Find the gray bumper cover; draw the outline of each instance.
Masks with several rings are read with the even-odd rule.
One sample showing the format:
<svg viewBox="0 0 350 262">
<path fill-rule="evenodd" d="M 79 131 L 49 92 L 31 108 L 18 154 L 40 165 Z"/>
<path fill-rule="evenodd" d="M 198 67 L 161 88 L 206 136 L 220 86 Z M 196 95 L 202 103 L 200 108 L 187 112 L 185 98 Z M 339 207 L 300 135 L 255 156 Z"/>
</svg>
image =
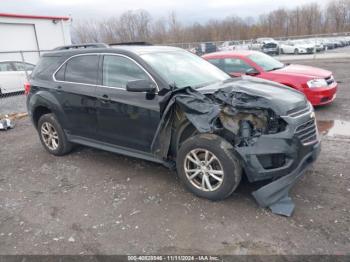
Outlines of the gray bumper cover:
<svg viewBox="0 0 350 262">
<path fill-rule="evenodd" d="M 295 206 L 292 200 L 288 195 L 291 188 L 305 172 L 307 168 L 318 156 L 320 152 L 321 147 L 319 142 L 315 144 L 312 151 L 304 157 L 296 169 L 289 174 L 278 179 L 264 186 L 257 190 L 252 193 L 258 204 L 262 207 L 269 207 L 273 213 L 286 216 L 290 216 L 293 212 Z"/>
</svg>

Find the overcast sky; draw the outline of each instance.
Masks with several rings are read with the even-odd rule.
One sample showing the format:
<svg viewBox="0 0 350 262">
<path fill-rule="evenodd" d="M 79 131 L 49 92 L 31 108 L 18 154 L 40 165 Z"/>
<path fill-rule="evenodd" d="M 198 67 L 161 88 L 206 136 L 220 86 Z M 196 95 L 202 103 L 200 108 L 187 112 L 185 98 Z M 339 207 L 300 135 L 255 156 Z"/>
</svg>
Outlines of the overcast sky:
<svg viewBox="0 0 350 262">
<path fill-rule="evenodd" d="M 204 22 L 212 18 L 220 19 L 230 15 L 237 15 L 243 18 L 248 16 L 257 17 L 261 14 L 282 7 L 290 8 L 299 5 L 311 2 L 310 0 L 0 0 L 0 12 L 45 15 L 71 15 L 74 20 L 94 18 L 98 20 L 122 13 L 128 10 L 145 9 L 155 18 L 166 16 L 170 11 L 174 10 L 181 21 L 185 23 L 200 22 Z M 323 6 L 330 0 L 317 0 Z"/>
</svg>

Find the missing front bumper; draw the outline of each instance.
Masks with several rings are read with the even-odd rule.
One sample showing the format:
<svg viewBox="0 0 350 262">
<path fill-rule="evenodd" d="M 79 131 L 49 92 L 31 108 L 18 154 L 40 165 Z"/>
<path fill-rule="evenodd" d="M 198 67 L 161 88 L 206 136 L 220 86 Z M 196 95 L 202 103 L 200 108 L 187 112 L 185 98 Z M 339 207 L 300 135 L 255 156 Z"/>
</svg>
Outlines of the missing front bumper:
<svg viewBox="0 0 350 262">
<path fill-rule="evenodd" d="M 291 188 L 305 172 L 312 162 L 316 160 L 320 152 L 321 146 L 319 142 L 313 146 L 313 150 L 305 156 L 299 164 L 297 168 L 292 171 L 291 173 L 276 180 L 264 186 L 257 190 L 252 193 L 254 197 L 258 203 L 260 207 L 269 207 L 273 213 L 286 216 L 291 216 L 295 207 L 295 206 L 292 200 L 288 195 Z"/>
</svg>

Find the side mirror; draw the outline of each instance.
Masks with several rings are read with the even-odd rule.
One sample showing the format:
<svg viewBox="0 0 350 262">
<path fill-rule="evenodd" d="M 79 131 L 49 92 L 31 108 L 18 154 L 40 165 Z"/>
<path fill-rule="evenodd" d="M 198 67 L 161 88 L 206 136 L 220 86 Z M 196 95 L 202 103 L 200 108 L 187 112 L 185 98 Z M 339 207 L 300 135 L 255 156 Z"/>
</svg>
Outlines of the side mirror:
<svg viewBox="0 0 350 262">
<path fill-rule="evenodd" d="M 260 74 L 260 73 L 257 69 L 253 68 L 249 68 L 246 72 L 245 71 L 246 75 L 254 76 Z"/>
<path fill-rule="evenodd" d="M 126 90 L 132 92 L 144 92 L 153 93 L 156 91 L 156 87 L 155 83 L 149 80 L 143 79 L 142 80 L 138 80 L 128 81 L 126 85 Z"/>
</svg>

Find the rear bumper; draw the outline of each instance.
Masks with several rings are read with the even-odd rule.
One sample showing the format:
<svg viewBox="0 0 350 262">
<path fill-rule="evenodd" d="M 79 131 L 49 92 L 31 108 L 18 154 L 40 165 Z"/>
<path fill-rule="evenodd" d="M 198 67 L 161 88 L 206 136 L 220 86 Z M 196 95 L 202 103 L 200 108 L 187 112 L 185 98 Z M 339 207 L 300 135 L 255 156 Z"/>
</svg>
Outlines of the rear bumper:
<svg viewBox="0 0 350 262">
<path fill-rule="evenodd" d="M 304 93 L 312 105 L 316 106 L 329 104 L 333 102 L 334 101 L 336 97 L 337 87 L 337 83 L 333 83 L 332 85 L 328 87 L 316 88 L 305 88 Z"/>
<path fill-rule="evenodd" d="M 271 48 L 262 48 L 262 52 L 266 53 L 267 54 L 277 54 L 279 51 L 278 47 L 275 47 Z"/>
</svg>

